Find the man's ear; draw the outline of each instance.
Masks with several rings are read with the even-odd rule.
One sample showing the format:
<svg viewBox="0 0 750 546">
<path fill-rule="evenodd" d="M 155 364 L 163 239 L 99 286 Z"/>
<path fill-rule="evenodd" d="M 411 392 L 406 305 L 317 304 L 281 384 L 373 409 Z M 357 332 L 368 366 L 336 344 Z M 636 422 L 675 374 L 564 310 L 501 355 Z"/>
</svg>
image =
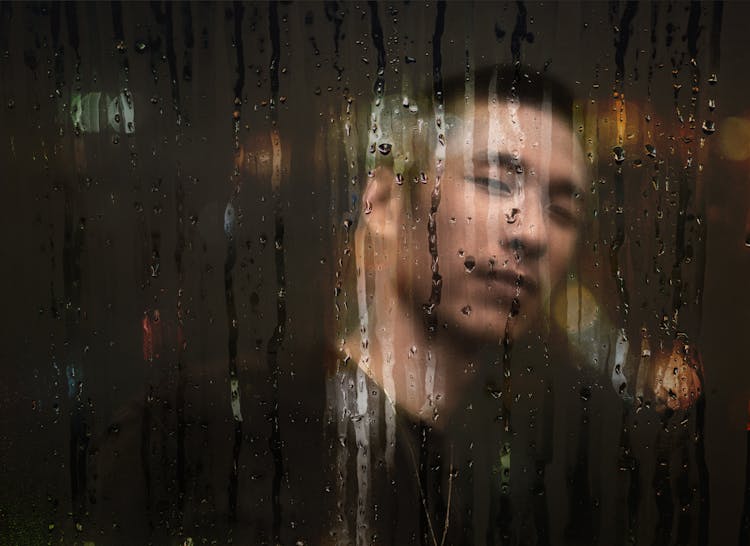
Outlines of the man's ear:
<svg viewBox="0 0 750 546">
<path fill-rule="evenodd" d="M 396 178 L 391 169 L 384 167 L 378 167 L 368 178 L 368 182 L 362 197 L 362 204 L 360 226 L 366 227 L 372 235 L 378 235 L 386 239 L 396 238 L 403 210 L 401 186 L 396 184 Z"/>
</svg>

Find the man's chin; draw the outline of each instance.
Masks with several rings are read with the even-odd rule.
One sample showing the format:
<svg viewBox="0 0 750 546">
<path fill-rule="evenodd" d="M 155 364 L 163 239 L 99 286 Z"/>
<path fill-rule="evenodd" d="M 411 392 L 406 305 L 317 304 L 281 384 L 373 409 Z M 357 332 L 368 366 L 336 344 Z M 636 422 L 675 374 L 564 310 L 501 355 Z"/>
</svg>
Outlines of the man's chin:
<svg viewBox="0 0 750 546">
<path fill-rule="evenodd" d="M 524 336 L 528 330 L 533 318 L 523 313 L 513 314 L 509 310 L 503 313 L 474 313 L 468 316 L 462 313 L 458 316 L 452 316 L 451 320 L 443 321 L 446 326 L 442 331 L 443 335 L 450 336 L 450 343 L 455 346 L 477 351 L 485 350 L 491 347 L 500 347 L 507 343 Z"/>
</svg>

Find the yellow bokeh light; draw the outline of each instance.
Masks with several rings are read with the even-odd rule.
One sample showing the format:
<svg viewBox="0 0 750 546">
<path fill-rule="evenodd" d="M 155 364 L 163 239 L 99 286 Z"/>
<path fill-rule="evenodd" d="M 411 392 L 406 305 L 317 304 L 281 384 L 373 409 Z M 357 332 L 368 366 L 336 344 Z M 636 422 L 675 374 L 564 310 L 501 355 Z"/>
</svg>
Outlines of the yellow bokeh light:
<svg viewBox="0 0 750 546">
<path fill-rule="evenodd" d="M 750 158 L 750 120 L 737 117 L 730 117 L 723 121 L 722 125 L 717 132 L 720 139 L 720 145 L 723 155 L 728 159 L 735 161 L 741 161 Z"/>
<path fill-rule="evenodd" d="M 552 308 L 553 319 L 559 327 L 571 334 L 582 332 L 592 327 L 598 319 L 599 307 L 597 300 L 586 287 L 575 281 L 569 281 L 564 292 L 560 293 L 554 301 Z"/>
</svg>

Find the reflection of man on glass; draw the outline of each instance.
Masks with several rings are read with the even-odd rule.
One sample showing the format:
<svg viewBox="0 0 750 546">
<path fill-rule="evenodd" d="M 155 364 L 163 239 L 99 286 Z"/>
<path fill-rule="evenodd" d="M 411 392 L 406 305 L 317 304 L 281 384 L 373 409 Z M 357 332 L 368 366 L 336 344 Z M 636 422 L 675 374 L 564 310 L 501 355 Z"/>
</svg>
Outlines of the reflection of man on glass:
<svg viewBox="0 0 750 546">
<path fill-rule="evenodd" d="M 364 208 L 357 241 L 372 252 L 371 264 L 364 260 L 365 269 L 382 285 L 373 287 L 378 328 L 393 320 L 398 328 L 390 333 L 392 354 L 409 354 L 411 347 L 430 347 L 441 373 L 433 392 L 447 395 L 441 400 L 427 401 L 427 392 L 409 396 L 406 376 L 395 377 L 398 405 L 416 416 L 428 406 L 450 405 L 472 375 L 465 367 L 482 352 L 527 333 L 537 322 L 552 286 L 562 280 L 573 254 L 583 213 L 582 206 L 586 168 L 581 144 L 569 127 L 572 101 L 546 92 L 539 82 L 530 82 L 519 71 L 516 85 L 511 71 L 480 83 L 498 86 L 490 96 L 485 88 L 477 89 L 475 98 L 464 100 L 463 92 L 447 97 L 446 117 L 435 130 L 435 146 L 443 147 L 434 156 L 410 158 L 419 173 L 402 174 L 385 165 L 372 172 L 363 198 Z M 376 346 L 382 337 L 376 330 L 370 340 L 369 359 L 362 363 L 375 381 L 383 385 L 382 347 Z M 409 155 L 409 150 L 394 149 L 389 153 Z"/>
<path fill-rule="evenodd" d="M 563 538 L 570 543 L 591 543 L 592 534 L 602 533 L 604 543 L 619 543 L 634 515 L 616 504 L 621 487 L 602 485 L 617 475 L 615 462 L 622 454 L 613 448 L 596 459 L 596 441 L 589 443 L 589 413 L 601 411 L 617 436 L 622 424 L 618 394 L 625 399 L 626 385 L 616 394 L 608 378 L 585 369 L 551 317 L 555 294 L 568 272 L 583 221 L 587 169 L 581 137 L 572 126 L 574 102 L 562 86 L 539 74 L 519 68 L 478 71 L 473 79 L 447 82 L 426 105 L 410 97 L 377 100 L 369 119 L 369 173 L 353 244 L 356 282 L 343 286 L 340 299 L 346 306 L 340 338 L 338 372 L 329 384 L 328 403 L 340 442 L 331 451 L 332 470 L 338 477 L 332 536 L 335 543 L 366 543 L 374 536 L 397 543 L 420 539 L 428 543 L 545 543 Z M 692 403 L 700 392 L 691 369 L 678 396 Z M 607 374 L 624 365 L 626 350 L 611 344 Z M 346 470 L 356 459 L 356 473 Z"/>
</svg>

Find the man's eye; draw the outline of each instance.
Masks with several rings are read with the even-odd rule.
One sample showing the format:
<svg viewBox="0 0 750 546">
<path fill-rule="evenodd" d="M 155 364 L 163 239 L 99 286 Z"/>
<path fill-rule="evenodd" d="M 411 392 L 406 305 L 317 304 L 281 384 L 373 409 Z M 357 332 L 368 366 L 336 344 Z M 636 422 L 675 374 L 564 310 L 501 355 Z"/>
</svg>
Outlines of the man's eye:
<svg viewBox="0 0 750 546">
<path fill-rule="evenodd" d="M 479 186 L 486 188 L 489 193 L 494 195 L 509 196 L 512 194 L 512 189 L 508 184 L 496 178 L 480 177 L 467 177 L 466 180 Z"/>
<path fill-rule="evenodd" d="M 552 220 L 564 226 L 577 228 L 580 224 L 580 218 L 577 209 L 558 204 L 552 203 L 546 206 L 547 213 Z"/>
</svg>

